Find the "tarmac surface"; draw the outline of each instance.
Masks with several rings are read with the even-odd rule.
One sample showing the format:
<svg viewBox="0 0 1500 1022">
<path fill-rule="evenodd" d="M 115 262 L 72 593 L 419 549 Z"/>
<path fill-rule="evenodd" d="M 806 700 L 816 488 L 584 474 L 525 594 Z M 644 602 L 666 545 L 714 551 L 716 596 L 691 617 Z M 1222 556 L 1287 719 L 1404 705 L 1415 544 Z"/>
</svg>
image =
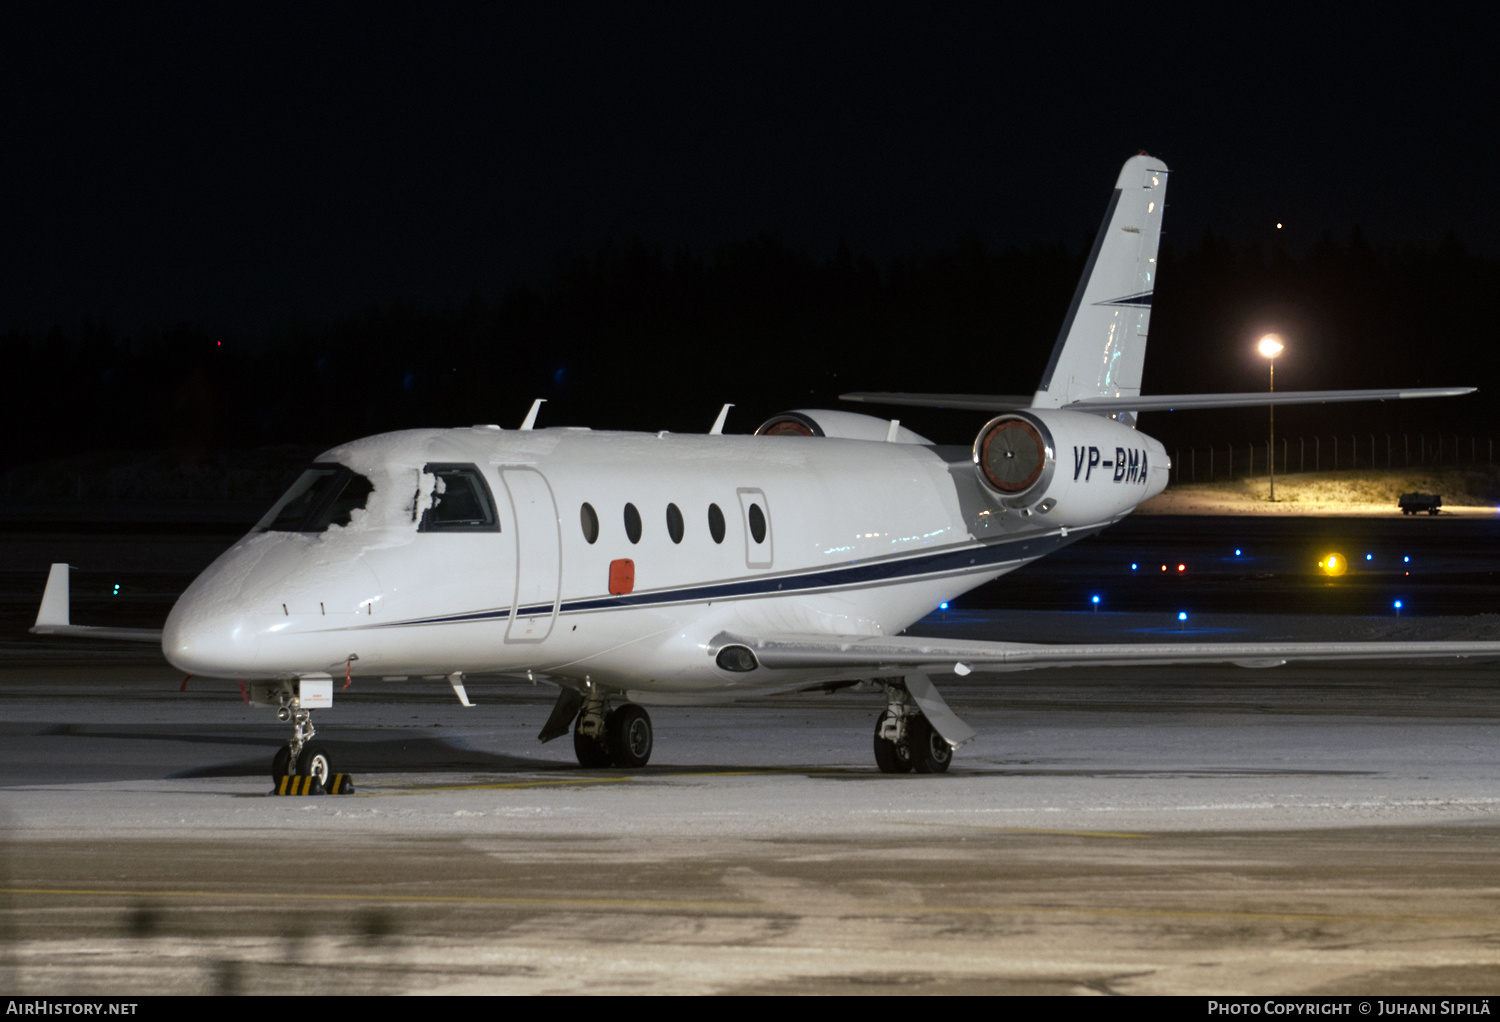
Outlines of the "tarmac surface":
<svg viewBox="0 0 1500 1022">
<path fill-rule="evenodd" d="M 853 691 L 762 700 L 721 708 L 652 708 L 657 740 L 650 768 L 635 773 L 578 769 L 567 741 L 536 742 L 554 691 L 510 678 L 474 678 L 465 710 L 442 682 L 356 680 L 315 720 L 340 769 L 354 774 L 359 794 L 318 798 L 269 798 L 268 758 L 286 735 L 269 711 L 245 706 L 234 683 L 182 680 L 149 648 L 50 642 L 12 635 L 0 646 L 0 990 L 17 994 L 559 992 L 1478 994 L 1500 989 L 1500 665 L 1476 663 L 1039 671 L 939 681 L 952 707 L 980 732 L 944 776 L 881 776 L 869 746 L 880 697 Z M 1418 616 L 1325 614 L 1121 613 L 955 609 L 922 623 L 925 633 L 1025 639 L 1496 638 L 1500 621 L 1486 591 L 1490 535 L 1458 533 L 1418 554 L 1452 561 L 1428 578 L 1439 601 L 1466 587 L 1469 612 Z M 1257 548 L 1267 583 L 1315 602 L 1327 581 L 1297 569 L 1303 536 Z M 1127 543 L 1078 548 L 1059 576 L 1077 579 L 1127 553 L 1156 555 L 1191 537 L 1174 528 Z M 1202 597 L 1253 571 L 1205 558 L 1177 592 Z M 139 537 L 95 547 L 101 575 L 119 550 L 168 581 L 174 569 Z"/>
</svg>

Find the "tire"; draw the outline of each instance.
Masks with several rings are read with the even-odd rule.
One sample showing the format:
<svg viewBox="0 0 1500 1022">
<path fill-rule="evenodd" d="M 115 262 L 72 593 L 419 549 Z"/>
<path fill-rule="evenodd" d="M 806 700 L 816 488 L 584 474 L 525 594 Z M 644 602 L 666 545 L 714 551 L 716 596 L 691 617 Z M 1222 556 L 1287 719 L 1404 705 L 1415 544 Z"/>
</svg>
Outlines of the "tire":
<svg viewBox="0 0 1500 1022">
<path fill-rule="evenodd" d="M 606 732 L 609 755 L 614 766 L 627 769 L 637 769 L 645 766 L 649 760 L 654 744 L 654 736 L 651 721 L 646 711 L 638 705 L 627 703 L 613 711 L 606 717 Z"/>
<path fill-rule="evenodd" d="M 874 737 L 874 752 L 876 763 L 882 773 L 891 774 L 903 774 L 911 771 L 912 765 L 908 749 L 881 737 L 882 724 L 890 717 L 889 711 L 883 711 L 877 719 Z"/>
<path fill-rule="evenodd" d="M 951 762 L 953 749 L 943 737 L 936 731 L 925 717 L 917 716 L 908 721 L 909 743 L 912 767 L 917 773 L 932 774 L 945 772 Z"/>
<path fill-rule="evenodd" d="M 291 773 L 292 769 L 289 744 L 281 746 L 273 756 L 271 768 L 271 774 L 273 782 L 279 782 L 280 778 Z"/>
<path fill-rule="evenodd" d="M 607 768 L 610 764 L 609 753 L 604 741 L 579 733 L 577 721 L 575 723 L 573 735 L 575 755 L 580 765 L 587 769 L 598 769 Z"/>
<path fill-rule="evenodd" d="M 297 759 L 297 776 L 312 776 L 315 781 L 313 788 L 319 791 L 326 790 L 326 785 L 334 775 L 335 771 L 326 748 L 319 743 L 309 743 L 303 747 Z"/>
</svg>

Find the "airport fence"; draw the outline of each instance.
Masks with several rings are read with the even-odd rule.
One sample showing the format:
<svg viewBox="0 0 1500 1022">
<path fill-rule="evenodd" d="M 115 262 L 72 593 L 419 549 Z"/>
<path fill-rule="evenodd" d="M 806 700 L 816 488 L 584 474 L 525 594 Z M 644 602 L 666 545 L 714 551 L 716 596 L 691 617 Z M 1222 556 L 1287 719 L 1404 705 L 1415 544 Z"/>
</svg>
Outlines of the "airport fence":
<svg viewBox="0 0 1500 1022">
<path fill-rule="evenodd" d="M 1269 474 L 1274 454 L 1276 475 L 1358 469 L 1389 469 L 1419 467 L 1494 465 L 1494 438 L 1474 435 L 1407 433 L 1351 433 L 1278 438 L 1273 452 L 1270 439 L 1173 449 L 1172 484 L 1209 482 Z"/>
</svg>

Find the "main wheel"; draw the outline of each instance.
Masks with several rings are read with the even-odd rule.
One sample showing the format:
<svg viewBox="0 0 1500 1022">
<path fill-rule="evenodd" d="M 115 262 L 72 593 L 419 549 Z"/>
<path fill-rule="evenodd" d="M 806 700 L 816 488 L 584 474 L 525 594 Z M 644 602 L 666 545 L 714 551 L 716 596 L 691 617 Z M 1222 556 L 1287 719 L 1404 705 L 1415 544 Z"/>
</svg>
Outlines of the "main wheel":
<svg viewBox="0 0 1500 1022">
<path fill-rule="evenodd" d="M 907 747 L 881 737 L 882 726 L 890 716 L 889 711 L 883 711 L 878 718 L 875 726 L 874 743 L 874 754 L 877 765 L 881 772 L 889 774 L 899 774 L 908 772 L 913 768 Z"/>
<path fill-rule="evenodd" d="M 329 756 L 325 748 L 320 743 L 309 743 L 303 747 L 297 758 L 297 775 L 313 777 L 317 787 L 325 790 L 334 774 Z"/>
<path fill-rule="evenodd" d="M 273 757 L 271 769 L 272 782 L 278 782 L 280 778 L 291 773 L 291 764 L 290 744 L 285 744 L 277 750 Z"/>
<path fill-rule="evenodd" d="M 653 731 L 649 716 L 643 708 L 634 704 L 626 703 L 610 713 L 606 719 L 606 733 L 610 759 L 616 767 L 631 769 L 644 767 L 649 760 L 653 746 Z"/>
<path fill-rule="evenodd" d="M 953 748 L 932 726 L 924 716 L 915 716 L 908 721 L 908 738 L 912 767 L 916 772 L 927 774 L 946 772 L 951 761 Z"/>
<path fill-rule="evenodd" d="M 575 722 L 573 736 L 575 754 L 581 767 L 592 769 L 607 768 L 610 764 L 610 756 L 605 742 L 597 738 L 584 735 L 578 730 L 578 722 Z"/>
</svg>

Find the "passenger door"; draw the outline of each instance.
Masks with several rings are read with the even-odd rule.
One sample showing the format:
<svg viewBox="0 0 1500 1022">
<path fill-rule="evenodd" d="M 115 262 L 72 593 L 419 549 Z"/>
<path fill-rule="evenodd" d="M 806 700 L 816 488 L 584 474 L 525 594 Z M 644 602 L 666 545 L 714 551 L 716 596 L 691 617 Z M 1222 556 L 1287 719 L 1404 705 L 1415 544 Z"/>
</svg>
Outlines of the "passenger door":
<svg viewBox="0 0 1500 1022">
<path fill-rule="evenodd" d="M 511 504 L 516 549 L 516 582 L 511 619 L 506 634 L 506 642 L 540 642 L 549 636 L 557 616 L 561 569 L 560 525 L 554 497 L 545 476 L 532 467 L 502 467 L 500 473 Z"/>
</svg>

